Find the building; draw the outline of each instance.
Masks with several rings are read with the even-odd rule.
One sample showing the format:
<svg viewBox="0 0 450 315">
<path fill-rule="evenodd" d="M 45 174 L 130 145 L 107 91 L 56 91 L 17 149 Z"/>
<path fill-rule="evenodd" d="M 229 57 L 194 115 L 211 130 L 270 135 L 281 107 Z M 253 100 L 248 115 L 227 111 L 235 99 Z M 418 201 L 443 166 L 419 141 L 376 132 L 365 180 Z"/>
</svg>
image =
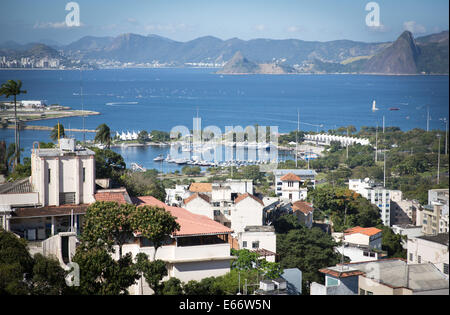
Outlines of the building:
<svg viewBox="0 0 450 315">
<path fill-rule="evenodd" d="M 341 146 L 352 145 L 360 144 L 358 145 L 366 146 L 370 145 L 370 141 L 367 139 L 362 139 L 353 137 L 333 135 L 323 134 L 308 134 L 306 135 L 305 136 L 305 140 L 309 142 L 317 143 L 321 145 L 330 145 L 332 141 L 333 142 L 339 142 Z"/>
<path fill-rule="evenodd" d="M 368 246 L 359 245 L 347 243 L 341 246 L 335 247 L 335 251 L 342 255 L 349 258 L 352 263 L 356 262 L 373 261 L 379 260 L 385 258 L 387 254 L 383 251 L 371 248 Z"/>
<path fill-rule="evenodd" d="M 358 226 L 347 230 L 344 233 L 344 244 L 349 244 L 363 246 L 373 249 L 381 250 L 382 246 L 382 230 L 373 227 L 369 228 L 363 228 Z"/>
<path fill-rule="evenodd" d="M 314 210 L 313 205 L 304 201 L 297 201 L 292 204 L 292 210 L 293 214 L 297 217 L 299 223 L 300 223 L 308 228 L 312 228 L 313 222 Z"/>
<path fill-rule="evenodd" d="M 53 149 L 41 149 L 34 146 L 31 155 L 31 177 L 14 182 L 5 184 L 0 186 L 0 207 L 1 223 L 4 228 L 30 241 L 38 241 L 46 239 L 61 232 L 79 232 L 83 222 L 83 217 L 89 204 L 95 201 L 94 195 L 95 189 L 95 167 L 94 152 L 87 149 L 75 147 L 74 139 L 61 139 L 60 147 Z"/>
<path fill-rule="evenodd" d="M 435 189 L 429 190 L 428 197 L 428 205 L 436 205 L 441 206 L 439 216 L 439 233 L 449 233 L 449 189 Z"/>
<path fill-rule="evenodd" d="M 246 249 L 257 252 L 260 256 L 265 258 L 267 261 L 274 262 L 276 261 L 276 237 L 275 230 L 273 226 L 246 226 L 243 232 L 238 233 L 237 237 L 240 249 Z"/>
<path fill-rule="evenodd" d="M 383 260 L 347 264 L 324 268 L 319 271 L 325 275 L 325 286 L 317 283 L 312 283 L 311 288 L 311 295 L 449 295 L 449 283 L 448 278 L 443 274 L 432 264 L 417 264 L 411 265 L 400 259 L 381 259 Z"/>
<path fill-rule="evenodd" d="M 288 174 L 293 174 L 300 178 L 300 186 L 310 187 L 315 188 L 316 180 L 317 173 L 313 170 L 309 170 L 289 169 L 286 170 L 282 169 L 278 169 L 273 171 L 274 177 L 275 192 L 278 196 L 282 196 L 282 189 L 283 183 L 281 180 L 282 177 Z"/>
<path fill-rule="evenodd" d="M 433 236 L 421 236 L 408 240 L 407 249 L 408 264 L 416 264 L 431 263 L 443 273 L 448 276 L 449 274 L 449 233 L 444 233 Z"/>
<path fill-rule="evenodd" d="M 214 218 L 214 212 L 211 203 L 210 198 L 208 195 L 201 193 L 196 193 L 183 200 L 182 204 L 183 204 L 184 208 L 191 212 L 199 215 L 203 215 L 213 220 Z"/>
<path fill-rule="evenodd" d="M 165 199 L 166 204 L 173 206 L 181 206 L 183 200 L 189 197 L 191 194 L 188 189 L 190 185 L 176 185 L 174 189 L 165 189 L 166 195 L 166 201 Z"/>
<path fill-rule="evenodd" d="M 302 179 L 298 176 L 292 173 L 289 173 L 279 178 L 281 185 L 277 185 L 276 190 L 277 188 L 277 195 L 284 199 L 289 201 L 294 202 L 301 200 L 306 200 L 307 196 L 307 191 L 308 191 L 306 187 L 302 186 Z"/>
<path fill-rule="evenodd" d="M 21 101 L 21 105 L 26 108 L 44 108 L 46 105 L 44 101 L 40 100 L 23 100 L 25 101 Z"/>
<path fill-rule="evenodd" d="M 175 217 L 180 226 L 180 231 L 175 232 L 166 242 L 162 247 L 157 250 L 155 259 L 160 259 L 167 262 L 168 275 L 163 281 L 171 277 L 175 277 L 184 282 L 192 280 L 199 281 L 208 277 L 215 277 L 223 275 L 230 271 L 230 262 L 235 258 L 230 253 L 230 237 L 232 230 L 204 216 L 191 213 L 185 209 L 176 207 L 171 207 L 152 197 L 139 197 L 133 199 L 134 204 L 141 206 L 155 206 L 163 208 Z M 154 249 L 150 242 L 137 234 L 133 241 L 123 246 L 123 253 L 132 253 L 133 257 L 139 253 L 146 253 L 151 259 L 154 254 Z M 134 287 L 130 291 L 136 294 L 151 294 L 152 291 L 142 277 Z"/>
<path fill-rule="evenodd" d="M 420 211 L 421 206 L 418 201 L 414 200 L 404 200 L 402 192 L 399 190 L 391 190 L 391 225 L 404 225 L 411 224 L 416 225 L 417 212 Z"/>
<path fill-rule="evenodd" d="M 349 189 L 356 192 L 368 200 L 379 208 L 380 215 L 384 225 L 387 226 L 391 226 L 391 212 L 390 199 L 391 191 L 384 188 L 380 186 L 375 184 L 375 182 L 367 178 L 363 180 L 359 179 L 349 179 Z"/>
<path fill-rule="evenodd" d="M 426 235 L 436 235 L 442 232 L 448 232 L 448 212 L 446 215 L 444 212 L 444 206 L 440 204 L 432 204 L 423 206 L 417 214 L 417 223 L 420 223 L 422 227 L 422 232 Z"/>
</svg>

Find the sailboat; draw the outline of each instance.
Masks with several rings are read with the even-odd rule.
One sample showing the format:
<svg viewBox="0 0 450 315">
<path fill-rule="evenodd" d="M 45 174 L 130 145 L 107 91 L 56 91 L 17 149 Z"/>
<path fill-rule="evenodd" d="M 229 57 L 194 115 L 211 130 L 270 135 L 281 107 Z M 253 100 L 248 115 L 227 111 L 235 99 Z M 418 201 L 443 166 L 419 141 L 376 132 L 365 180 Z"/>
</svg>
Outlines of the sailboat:
<svg viewBox="0 0 450 315">
<path fill-rule="evenodd" d="M 372 111 L 378 111 L 379 110 L 376 106 L 376 101 L 374 100 L 373 102 Z"/>
</svg>

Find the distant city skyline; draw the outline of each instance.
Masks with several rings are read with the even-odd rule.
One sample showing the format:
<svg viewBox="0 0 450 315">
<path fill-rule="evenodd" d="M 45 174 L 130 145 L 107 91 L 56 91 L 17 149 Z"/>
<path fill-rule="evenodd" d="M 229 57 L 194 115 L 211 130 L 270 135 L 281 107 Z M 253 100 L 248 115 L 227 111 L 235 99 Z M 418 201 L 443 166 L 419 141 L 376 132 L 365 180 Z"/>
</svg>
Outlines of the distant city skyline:
<svg viewBox="0 0 450 315">
<path fill-rule="evenodd" d="M 68 0 L 13 0 L 2 3 L 0 14 L 0 42 L 13 41 L 20 43 L 43 41 L 50 43 L 68 44 L 85 36 L 117 36 L 124 33 L 134 33 L 143 35 L 153 34 L 184 42 L 203 36 L 213 36 L 225 40 L 236 37 L 245 40 L 258 38 L 285 39 L 293 38 L 309 41 L 328 41 L 345 39 L 357 41 L 372 42 L 394 41 L 405 29 L 411 31 L 416 37 L 439 32 L 449 29 L 449 0 L 435 0 L 427 2 L 422 0 L 384 0 L 374 1 L 380 6 L 380 25 L 376 27 L 367 26 L 366 21 L 368 0 L 283 0 L 279 1 L 267 0 L 228 1 L 184 0 L 154 0 L 150 1 L 130 0 L 126 1 L 102 0 L 95 1 L 81 0 L 75 1 L 80 7 L 80 27 L 66 27 L 66 17 L 70 12 L 65 10 Z"/>
</svg>

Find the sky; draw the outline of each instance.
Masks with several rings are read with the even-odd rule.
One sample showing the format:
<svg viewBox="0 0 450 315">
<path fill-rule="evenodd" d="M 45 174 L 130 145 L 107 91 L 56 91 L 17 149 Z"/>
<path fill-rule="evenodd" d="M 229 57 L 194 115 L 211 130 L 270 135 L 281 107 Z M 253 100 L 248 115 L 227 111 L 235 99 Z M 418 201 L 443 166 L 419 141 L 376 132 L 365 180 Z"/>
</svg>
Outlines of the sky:
<svg viewBox="0 0 450 315">
<path fill-rule="evenodd" d="M 2 0 L 0 15 L 0 43 L 11 40 L 21 43 L 43 41 L 67 44 L 86 36 L 115 36 L 125 33 L 132 33 L 144 35 L 154 34 L 185 42 L 203 36 L 214 36 L 224 40 L 237 37 L 246 40 L 257 38 L 284 39 L 292 38 L 310 41 L 327 41 L 344 39 L 367 42 L 393 41 L 405 30 L 409 30 L 416 36 L 427 35 L 449 29 L 449 0 L 383 0 L 373 1 L 379 6 L 379 22 L 377 26 L 367 25 L 366 18 L 370 11 L 366 11 L 366 6 L 371 0 L 201 0 L 75 0 L 79 7 L 80 25 L 68 27 L 65 17 L 72 11 L 65 11 L 69 0 Z"/>
</svg>

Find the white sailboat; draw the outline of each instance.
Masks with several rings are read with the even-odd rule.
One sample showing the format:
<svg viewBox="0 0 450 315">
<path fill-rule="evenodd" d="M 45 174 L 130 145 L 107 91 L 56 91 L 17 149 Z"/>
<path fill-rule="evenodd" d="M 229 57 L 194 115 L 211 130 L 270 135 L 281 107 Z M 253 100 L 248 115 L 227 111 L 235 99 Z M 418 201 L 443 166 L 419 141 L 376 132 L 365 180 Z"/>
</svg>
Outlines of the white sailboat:
<svg viewBox="0 0 450 315">
<path fill-rule="evenodd" d="M 376 101 L 374 100 L 373 102 L 372 111 L 378 111 L 379 110 L 376 106 Z"/>
</svg>

